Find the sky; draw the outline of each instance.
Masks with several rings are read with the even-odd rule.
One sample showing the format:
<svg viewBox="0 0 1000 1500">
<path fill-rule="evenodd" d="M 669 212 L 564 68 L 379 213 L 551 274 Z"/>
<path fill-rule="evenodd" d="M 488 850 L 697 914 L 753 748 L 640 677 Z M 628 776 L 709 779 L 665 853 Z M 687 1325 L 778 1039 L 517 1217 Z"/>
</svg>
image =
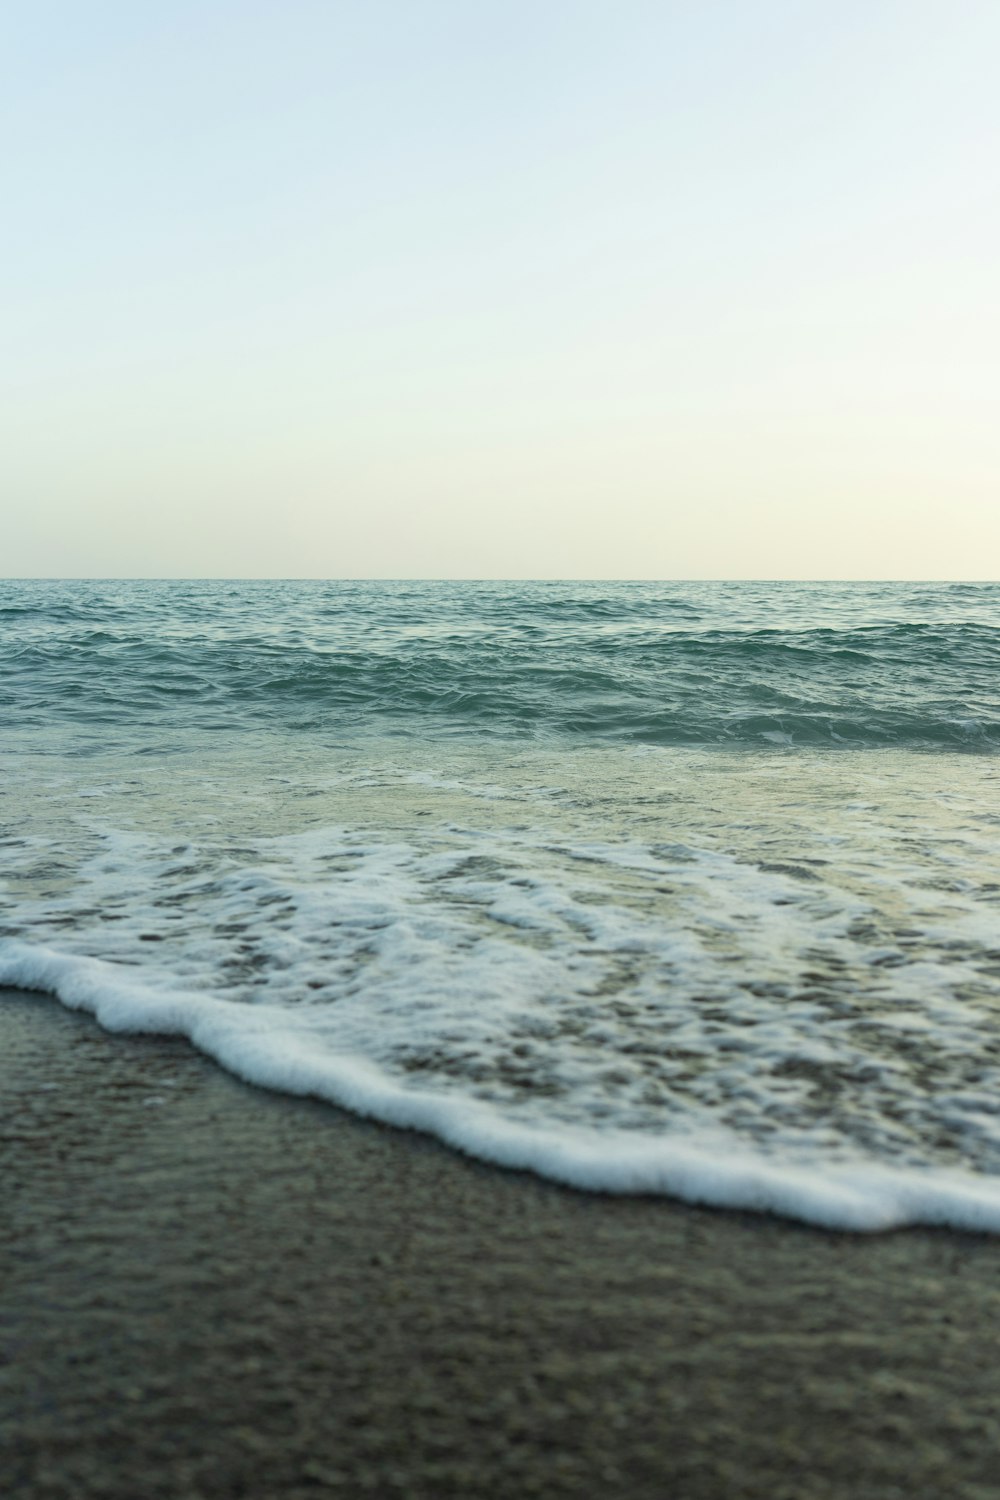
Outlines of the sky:
<svg viewBox="0 0 1000 1500">
<path fill-rule="evenodd" d="M 0 576 L 998 578 L 1000 559 L 1000 10 L 996 0 L 280 0 L 32 1 L 0 15 Z"/>
</svg>

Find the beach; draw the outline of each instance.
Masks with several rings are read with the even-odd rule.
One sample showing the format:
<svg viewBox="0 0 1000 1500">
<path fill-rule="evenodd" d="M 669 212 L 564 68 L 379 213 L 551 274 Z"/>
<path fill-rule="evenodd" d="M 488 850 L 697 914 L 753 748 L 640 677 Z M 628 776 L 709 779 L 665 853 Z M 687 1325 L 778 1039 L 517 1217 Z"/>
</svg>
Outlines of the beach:
<svg viewBox="0 0 1000 1500">
<path fill-rule="evenodd" d="M 72 5 L 17 8 L 5 30 L 7 120 L 4 513 L 0 619 L 0 1500 L 1000 1500 L 1000 653 L 995 152 L 1000 5 L 526 4 Z"/>
<path fill-rule="evenodd" d="M 5 990 L 1 1001 L 4 1211 L 0 1233 L 4 1494 L 22 1500 L 347 1496 L 669 1496 L 673 1499 L 944 1496 L 981 1500 L 996 1494 L 998 1247 L 996 1238 L 923 1228 L 871 1236 L 827 1232 L 768 1216 L 706 1210 L 670 1201 L 590 1195 L 465 1159 L 427 1138 L 369 1123 L 319 1103 L 244 1086 L 176 1039 L 113 1036 L 46 999 Z"/>
</svg>

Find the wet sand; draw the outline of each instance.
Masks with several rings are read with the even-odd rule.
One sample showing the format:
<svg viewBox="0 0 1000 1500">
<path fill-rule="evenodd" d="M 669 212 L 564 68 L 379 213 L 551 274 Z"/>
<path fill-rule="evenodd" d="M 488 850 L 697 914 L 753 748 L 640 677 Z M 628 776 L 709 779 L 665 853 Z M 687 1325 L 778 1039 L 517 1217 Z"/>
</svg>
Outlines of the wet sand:
<svg viewBox="0 0 1000 1500">
<path fill-rule="evenodd" d="M 266 1094 L 230 1078 L 179 1041 L 109 1036 L 45 998 L 0 995 L 0 1493 L 12 1500 L 279 1500 L 323 1496 L 697 1500 L 926 1497 L 979 1500 L 1000 1496 L 1000 1239 L 917 1229 L 874 1238 L 832 1234 L 765 1217 L 703 1210 L 665 1201 L 591 1197 L 468 1161 L 427 1140 L 368 1124 L 316 1103 Z"/>
</svg>

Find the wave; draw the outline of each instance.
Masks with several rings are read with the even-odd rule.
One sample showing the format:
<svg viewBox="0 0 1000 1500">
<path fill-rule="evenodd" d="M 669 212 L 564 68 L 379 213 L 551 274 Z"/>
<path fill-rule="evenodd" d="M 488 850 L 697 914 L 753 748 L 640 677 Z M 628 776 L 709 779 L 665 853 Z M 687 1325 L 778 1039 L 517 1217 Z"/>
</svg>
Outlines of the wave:
<svg viewBox="0 0 1000 1500">
<path fill-rule="evenodd" d="M 868 598 L 866 610 L 783 593 L 774 586 L 717 586 L 716 594 L 654 592 L 648 586 L 580 588 L 403 586 L 395 593 L 370 585 L 305 589 L 158 585 L 115 596 L 92 589 L 90 598 L 38 592 L 8 602 L 0 637 L 0 710 L 25 729 L 54 723 L 140 725 L 168 718 L 174 730 L 258 726 L 329 732 L 361 726 L 401 730 L 417 721 L 424 733 L 635 741 L 669 745 L 901 747 L 993 752 L 1000 748 L 1000 591 L 983 586 L 948 595 L 933 618 L 908 618 L 927 590 Z"/>
<path fill-rule="evenodd" d="M 740 1149 L 704 1150 L 683 1140 L 637 1138 L 629 1133 L 524 1126 L 481 1102 L 403 1086 L 363 1057 L 320 1055 L 286 1009 L 247 1006 L 188 992 L 163 993 L 123 979 L 112 965 L 10 941 L 0 942 L 0 983 L 50 993 L 70 1008 L 88 1011 L 110 1032 L 184 1035 L 195 1047 L 247 1082 L 288 1094 L 312 1096 L 383 1123 L 428 1134 L 472 1157 L 510 1169 L 524 1170 L 581 1190 L 613 1194 L 656 1194 L 710 1206 L 773 1213 L 829 1229 L 874 1233 L 912 1224 L 943 1225 L 965 1230 L 1000 1233 L 1000 1181 L 938 1169 L 892 1169 L 865 1162 L 807 1170 Z"/>
</svg>

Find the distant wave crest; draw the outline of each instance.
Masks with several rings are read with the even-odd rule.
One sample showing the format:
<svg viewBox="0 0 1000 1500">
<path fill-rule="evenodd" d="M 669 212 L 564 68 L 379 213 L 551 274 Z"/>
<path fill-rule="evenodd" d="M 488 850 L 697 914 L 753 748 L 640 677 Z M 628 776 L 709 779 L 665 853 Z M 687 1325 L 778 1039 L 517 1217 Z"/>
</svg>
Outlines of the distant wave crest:
<svg viewBox="0 0 1000 1500">
<path fill-rule="evenodd" d="M 992 752 L 1000 748 L 1000 588 L 939 585 L 934 611 L 921 585 L 922 617 L 906 618 L 914 597 L 899 586 L 869 586 L 867 595 L 823 593 L 822 586 L 756 586 L 572 585 L 401 586 L 393 596 L 381 585 L 132 585 L 81 599 L 70 585 L 7 585 L 0 618 L 0 710 L 22 725 L 136 723 L 170 717 L 172 724 L 200 729 L 273 723 L 285 730 L 419 723 L 422 734 L 557 736 L 679 745 L 904 747 Z"/>
</svg>

